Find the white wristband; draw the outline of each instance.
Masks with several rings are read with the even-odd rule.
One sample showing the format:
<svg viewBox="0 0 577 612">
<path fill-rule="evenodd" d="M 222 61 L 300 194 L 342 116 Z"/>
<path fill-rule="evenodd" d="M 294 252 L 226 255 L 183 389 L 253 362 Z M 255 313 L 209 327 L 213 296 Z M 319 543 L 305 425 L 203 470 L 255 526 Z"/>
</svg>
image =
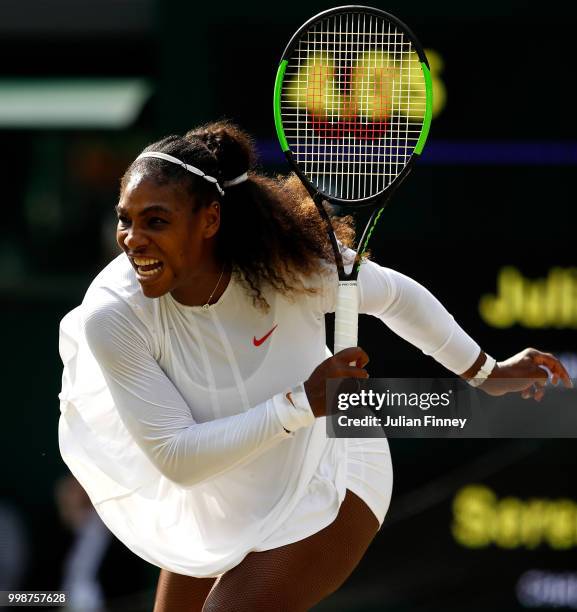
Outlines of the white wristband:
<svg viewBox="0 0 577 612">
<path fill-rule="evenodd" d="M 496 360 L 488 355 L 486 355 L 486 359 L 483 365 L 475 375 L 470 379 L 468 381 L 469 384 L 474 387 L 478 387 L 486 380 L 493 370 L 496 364 Z"/>
<path fill-rule="evenodd" d="M 276 402 L 277 413 L 284 429 L 291 433 L 300 428 L 312 425 L 315 421 L 315 416 L 309 403 L 303 383 L 289 389 L 284 393 L 275 396 Z"/>
</svg>

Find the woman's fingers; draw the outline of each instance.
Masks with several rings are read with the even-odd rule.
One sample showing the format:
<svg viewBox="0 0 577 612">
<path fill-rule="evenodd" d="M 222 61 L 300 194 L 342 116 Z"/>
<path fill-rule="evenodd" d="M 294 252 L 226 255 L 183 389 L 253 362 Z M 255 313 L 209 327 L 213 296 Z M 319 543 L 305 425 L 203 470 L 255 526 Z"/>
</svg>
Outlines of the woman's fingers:
<svg viewBox="0 0 577 612">
<path fill-rule="evenodd" d="M 535 369 L 535 373 L 533 379 L 532 384 L 522 391 L 521 395 L 523 399 L 533 398 L 537 401 L 541 401 L 545 393 L 545 388 L 548 382 L 549 374 L 543 367 L 537 366 Z"/>
<path fill-rule="evenodd" d="M 559 380 L 559 376 L 555 373 L 552 373 L 552 381 L 551 379 L 552 384 L 556 386 L 557 385 Z"/>
<path fill-rule="evenodd" d="M 533 397 L 538 401 L 544 396 L 545 388 L 549 378 L 555 386 L 561 379 L 567 388 L 574 387 L 569 374 L 561 362 L 552 354 L 539 351 L 533 348 L 528 348 L 515 355 L 501 362 L 481 388 L 491 395 L 497 396 L 512 392 L 517 392 L 525 399 Z"/>
<path fill-rule="evenodd" d="M 539 402 L 544 396 L 549 375 L 551 375 L 551 383 L 556 386 L 561 379 L 567 388 L 572 388 L 573 386 L 570 376 L 563 364 L 553 355 L 549 353 L 544 353 L 535 349 L 529 349 L 528 356 L 531 360 L 542 372 L 535 372 L 535 378 L 532 384 L 521 392 L 522 399 L 527 399 L 532 398 Z"/>
<path fill-rule="evenodd" d="M 327 359 L 317 366 L 310 376 L 304 383 L 305 391 L 315 417 L 326 416 L 326 392 L 325 387 L 327 379 L 346 378 L 368 378 L 369 376 L 364 367 L 368 362 L 369 358 L 365 351 L 358 347 L 350 347 L 339 352 Z"/>
<path fill-rule="evenodd" d="M 369 378 L 369 375 L 367 371 L 361 368 L 358 368 L 354 366 L 350 366 L 341 370 L 340 370 L 336 377 L 341 378 Z"/>
<path fill-rule="evenodd" d="M 561 362 L 553 355 L 549 353 L 544 353 L 533 349 L 529 355 L 535 364 L 546 367 L 552 374 L 552 383 L 557 384 L 558 380 L 561 379 L 566 388 L 572 388 L 573 384 L 568 372 Z"/>
<path fill-rule="evenodd" d="M 532 398 L 537 401 L 541 401 L 544 396 L 545 392 L 544 388 L 535 384 L 529 387 L 520 393 L 523 399 L 528 399 Z"/>
<path fill-rule="evenodd" d="M 521 390 L 521 397 L 524 399 L 529 399 L 533 397 L 534 396 L 535 388 L 535 387 L 532 381 L 531 383 L 527 385 L 524 389 Z"/>
<path fill-rule="evenodd" d="M 369 358 L 367 354 L 362 348 L 358 347 L 349 347 L 351 348 L 344 349 L 340 351 L 334 355 L 335 360 L 340 363 L 347 364 L 355 363 L 357 367 L 364 368 L 369 361 Z"/>
<path fill-rule="evenodd" d="M 365 351 L 359 347 L 349 347 L 351 348 L 344 349 L 335 354 L 333 358 L 339 364 L 341 364 L 355 368 L 364 368 L 369 361 L 369 357 Z M 342 376 L 361 377 L 352 373 L 348 374 L 339 374 L 336 376 Z"/>
</svg>

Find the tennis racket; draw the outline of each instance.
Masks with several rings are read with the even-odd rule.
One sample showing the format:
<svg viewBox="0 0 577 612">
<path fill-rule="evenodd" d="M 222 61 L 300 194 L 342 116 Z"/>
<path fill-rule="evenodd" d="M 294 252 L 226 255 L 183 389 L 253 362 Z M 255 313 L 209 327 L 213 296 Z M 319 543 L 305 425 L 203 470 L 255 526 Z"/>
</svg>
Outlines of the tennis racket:
<svg viewBox="0 0 577 612">
<path fill-rule="evenodd" d="M 274 117 L 279 142 L 288 162 L 308 190 L 327 226 L 337 265 L 339 280 L 335 317 L 335 352 L 357 345 L 358 315 L 357 279 L 363 255 L 383 210 L 392 195 L 409 173 L 415 160 L 421 153 L 428 135 L 432 111 L 432 84 L 427 60 L 421 45 L 407 26 L 391 15 L 377 9 L 361 6 L 344 6 L 325 11 L 310 19 L 293 35 L 284 52 L 277 72 L 274 94 Z M 354 210 L 363 207 L 372 207 L 370 218 L 358 243 L 356 256 L 351 273 L 346 273 L 341 252 L 323 202 Z"/>
</svg>

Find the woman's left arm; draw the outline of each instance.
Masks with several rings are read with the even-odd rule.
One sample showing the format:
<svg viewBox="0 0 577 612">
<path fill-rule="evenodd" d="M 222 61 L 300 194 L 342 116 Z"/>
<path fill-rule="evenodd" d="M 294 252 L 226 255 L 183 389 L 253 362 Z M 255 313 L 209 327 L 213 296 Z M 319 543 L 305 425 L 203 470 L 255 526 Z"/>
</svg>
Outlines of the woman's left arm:
<svg viewBox="0 0 577 612">
<path fill-rule="evenodd" d="M 359 312 L 373 315 L 381 320 L 396 334 L 420 349 L 424 354 L 432 357 L 451 372 L 460 375 L 471 368 L 479 357 L 481 348 L 458 324 L 442 304 L 423 286 L 406 275 L 381 266 L 371 261 L 366 261 L 362 264 L 358 279 L 359 287 Z"/>
<path fill-rule="evenodd" d="M 485 362 L 486 355 L 479 346 L 459 325 L 439 301 L 424 287 L 412 279 L 391 269 L 382 267 L 370 260 L 362 264 L 359 276 L 360 300 L 359 311 L 378 317 L 395 333 L 419 348 L 451 371 L 467 380 L 475 377 Z M 497 364 L 489 376 L 479 387 L 491 395 L 502 395 L 509 392 L 521 392 L 524 398 L 533 397 L 539 401 L 543 396 L 543 389 L 548 379 L 547 368 L 551 371 L 553 385 L 561 379 L 566 387 L 572 386 L 570 377 L 563 365 L 551 354 L 529 348 Z"/>
</svg>

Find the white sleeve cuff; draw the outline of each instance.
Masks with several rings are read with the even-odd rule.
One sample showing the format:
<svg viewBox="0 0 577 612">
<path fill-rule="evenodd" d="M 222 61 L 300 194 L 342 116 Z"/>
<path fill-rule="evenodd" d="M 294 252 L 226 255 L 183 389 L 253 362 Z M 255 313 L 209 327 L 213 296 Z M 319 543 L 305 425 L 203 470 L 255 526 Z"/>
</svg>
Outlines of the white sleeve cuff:
<svg viewBox="0 0 577 612">
<path fill-rule="evenodd" d="M 277 414 L 284 428 L 290 432 L 292 432 L 302 427 L 307 427 L 311 425 L 315 422 L 315 417 L 307 397 L 303 384 L 302 383 L 274 396 L 274 403 Z M 292 403 L 287 397 L 287 393 L 291 393 Z"/>
</svg>

